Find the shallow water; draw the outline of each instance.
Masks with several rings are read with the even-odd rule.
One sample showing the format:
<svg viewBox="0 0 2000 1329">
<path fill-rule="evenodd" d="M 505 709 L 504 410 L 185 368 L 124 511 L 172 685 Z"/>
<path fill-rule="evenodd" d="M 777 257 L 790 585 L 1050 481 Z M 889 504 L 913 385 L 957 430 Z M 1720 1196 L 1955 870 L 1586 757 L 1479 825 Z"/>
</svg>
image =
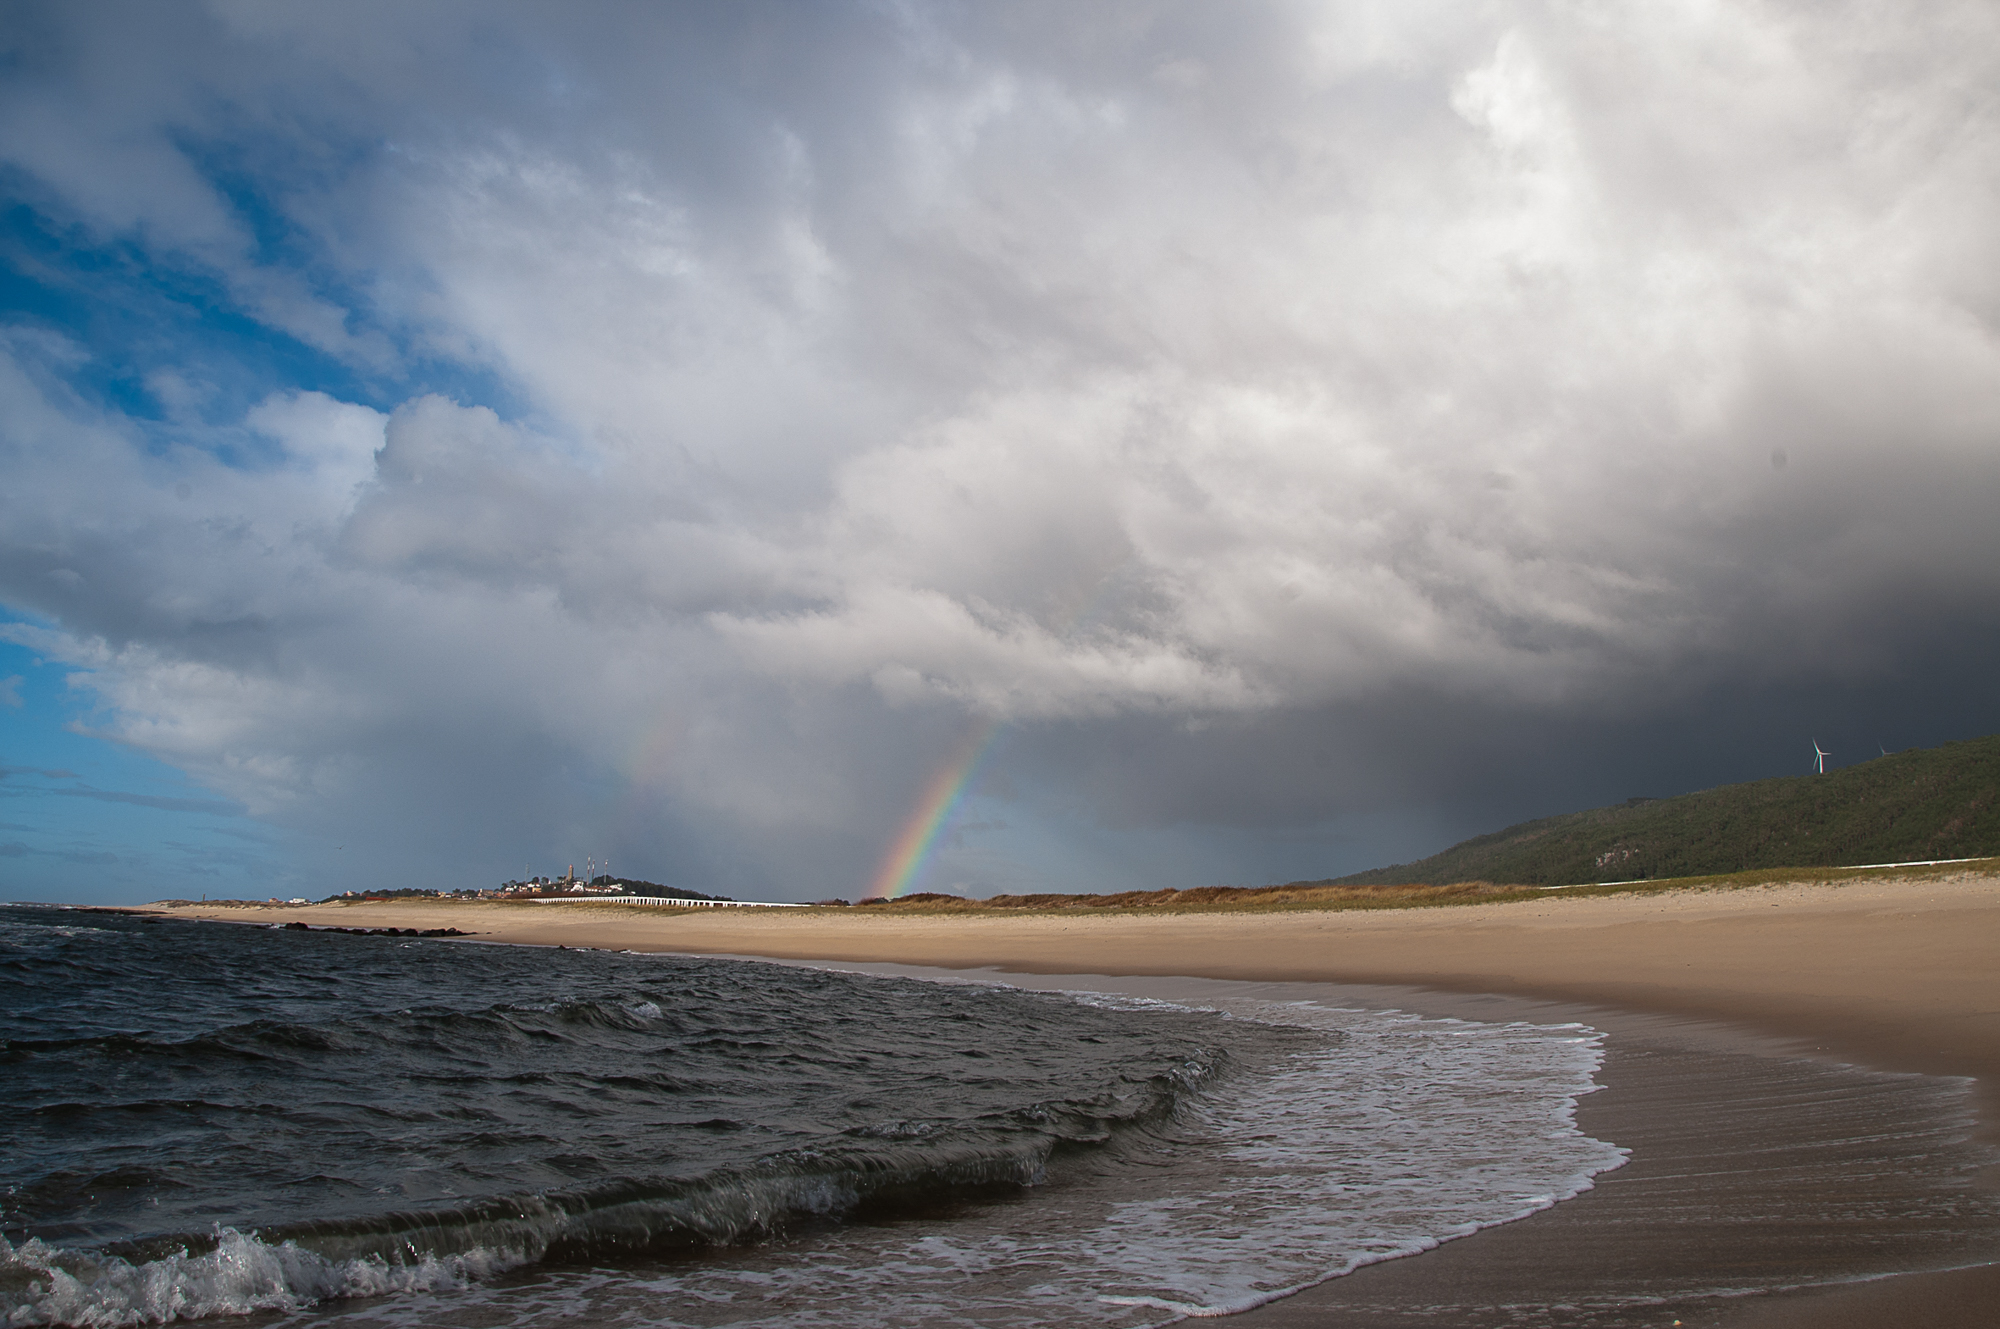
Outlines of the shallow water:
<svg viewBox="0 0 2000 1329">
<path fill-rule="evenodd" d="M 1128 998 L 917 982 L 730 961 L 481 946 L 13 908 L 0 911 L 1 1109 L 12 1137 L 0 1170 L 0 1304 L 12 1323 L 123 1324 L 261 1311 L 263 1318 L 482 1325 L 570 1318 L 663 1325 L 1146 1324 L 1243 1308 L 1355 1267 L 1527 1214 L 1583 1189 L 1622 1152 L 1575 1130 L 1571 1111 L 1602 1055 L 1596 1032 L 1575 1025 L 1485 1024 L 1301 1004 L 1243 1004 L 1226 1011 Z"/>
</svg>

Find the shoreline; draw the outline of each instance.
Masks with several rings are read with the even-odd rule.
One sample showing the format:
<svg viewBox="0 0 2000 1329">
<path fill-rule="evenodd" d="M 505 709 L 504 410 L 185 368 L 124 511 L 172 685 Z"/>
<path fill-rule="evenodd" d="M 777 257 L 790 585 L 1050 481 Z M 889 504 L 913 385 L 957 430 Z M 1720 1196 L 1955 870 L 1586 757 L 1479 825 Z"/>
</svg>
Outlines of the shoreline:
<svg viewBox="0 0 2000 1329">
<path fill-rule="evenodd" d="M 1683 1114 L 1725 1110 L 1702 1094 L 1755 1098 L 1732 1043 L 1754 1042 L 1768 1065 L 1789 1057 L 1973 1080 L 1974 1139 L 2000 1145 L 2000 877 L 1968 875 L 1921 881 L 1863 881 L 1360 912 L 1089 917 L 897 916 L 846 911 L 637 911 L 633 906 L 540 906 L 458 902 L 146 908 L 158 916 L 320 926 L 459 927 L 478 941 L 760 958 L 848 967 L 911 966 L 1006 982 L 1013 975 L 1098 975 L 1112 982 L 1167 980 L 1339 986 L 1406 1009 L 1478 1019 L 1520 1018 L 1500 1011 L 1586 1012 L 1608 1035 L 1604 1090 L 1581 1103 L 1578 1120 L 1603 1123 L 1603 1138 L 1635 1148 L 1635 1160 L 1707 1147 L 1678 1129 L 1659 1103 L 1678 1094 Z M 1556 1280 L 1563 1249 L 1589 1234 L 1592 1214 L 1618 1211 L 1607 1197 L 1633 1188 L 1618 1181 L 1524 1221 L 1463 1238 L 1418 1258 L 1377 1265 L 1247 1315 L 1273 1329 L 1335 1317 L 1343 1325 L 1451 1324 L 1416 1314 L 1430 1284 L 1501 1289 L 1524 1258 Z M 1916 1273 L 1844 1286 L 1820 1273 L 1807 1288 L 1689 1309 L 1684 1322 L 1741 1329 L 1878 1324 L 1889 1318 L 1938 1326 L 1987 1325 L 2000 1298 L 2000 1264 L 1949 1272 Z M 1362 1296 L 1408 1302 L 1404 1311 L 1356 1319 Z M 1720 1258 L 1694 1228 L 1681 1258 Z M 1989 1199 L 2000 1184 L 2000 1167 L 1987 1167 L 1979 1180 Z"/>
<path fill-rule="evenodd" d="M 1115 992 L 1194 1005 L 1308 1001 L 1474 1021 L 1588 1025 L 1605 1037 L 1597 1090 L 1575 1101 L 1575 1122 L 1586 1135 L 1632 1148 L 1630 1162 L 1596 1177 L 1592 1188 L 1528 1217 L 1451 1240 L 1430 1251 L 1371 1264 L 1229 1319 L 1260 1329 L 1454 1329 L 1491 1322 L 1491 1307 L 1506 1306 L 1512 1322 L 1565 1329 L 1613 1329 L 1678 1322 L 1686 1329 L 1787 1329 L 1792 1325 L 1858 1329 L 1898 1321 L 1950 1327 L 1989 1325 L 2000 1273 L 2000 1202 L 1953 1247 L 1928 1226 L 1956 1200 L 1954 1188 L 1913 1176 L 1939 1156 L 1937 1136 L 1912 1146 L 1920 1119 L 1935 1123 L 1940 1098 L 1960 1100 L 1941 1134 L 1963 1141 L 1971 1111 L 1955 1079 L 1881 1073 L 1801 1055 L 1795 1043 L 1716 1023 L 1560 1002 L 1382 986 L 971 972 L 908 965 L 781 961 L 884 976 L 1004 982 L 1033 989 Z M 1885 1269 L 1884 1248 L 1902 1242 L 1908 1269 Z M 1828 1175 L 1829 1159 L 1862 1182 L 1851 1187 Z M 1714 1291 L 1719 1269 L 1735 1291 Z"/>
</svg>

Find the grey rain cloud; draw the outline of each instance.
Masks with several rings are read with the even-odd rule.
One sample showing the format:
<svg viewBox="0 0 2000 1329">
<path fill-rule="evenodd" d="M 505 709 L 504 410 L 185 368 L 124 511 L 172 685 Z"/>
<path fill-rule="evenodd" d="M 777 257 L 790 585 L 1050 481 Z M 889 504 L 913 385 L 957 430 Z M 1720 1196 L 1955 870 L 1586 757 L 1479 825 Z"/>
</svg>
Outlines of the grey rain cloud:
<svg viewBox="0 0 2000 1329">
<path fill-rule="evenodd" d="M 1682 729 L 1729 730 L 1772 698 L 1887 696 L 1929 669 L 1937 704 L 1896 714 L 1914 732 L 1993 706 L 1960 646 L 2000 624 L 2000 245 L 1999 15 L 1987 4 L 1333 6 L 689 6 L 551 11 L 530 6 L 30 8 L 1 108 L 7 166 L 52 216 L 210 278 L 253 317 L 371 376 L 412 355 L 456 359 L 504 384 L 514 408 L 418 393 L 385 412 L 277 383 L 238 419 L 201 425 L 202 357 L 150 379 L 169 433 L 77 399 L 63 378 L 94 352 L 26 322 L 7 333 L 0 383 L 11 500 L 0 505 L 0 596 L 33 619 L 9 634 L 75 669 L 115 715 L 113 731 L 271 823 L 363 849 L 305 875 L 449 864 L 478 881 L 594 851 L 640 876 L 796 897 L 854 893 L 935 763 L 970 729 L 1003 720 L 1014 735 L 983 788 L 1019 812 L 952 849 L 976 890 L 1112 880 L 1109 844 L 1161 884 L 1354 869 L 1479 813 L 1601 792 L 1561 766 L 1627 780 L 1773 773 L 1697 759 Z M 220 154 L 255 172 L 330 279 L 265 252 L 208 167 Z M 224 466 L 223 443 L 265 460 Z"/>
</svg>

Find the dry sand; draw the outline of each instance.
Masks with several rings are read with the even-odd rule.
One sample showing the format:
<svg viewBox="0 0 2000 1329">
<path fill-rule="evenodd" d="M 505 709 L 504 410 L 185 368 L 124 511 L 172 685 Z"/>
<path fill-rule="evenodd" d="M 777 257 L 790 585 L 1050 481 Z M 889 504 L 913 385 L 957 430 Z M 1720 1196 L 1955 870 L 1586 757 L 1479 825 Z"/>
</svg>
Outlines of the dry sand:
<svg viewBox="0 0 2000 1329">
<path fill-rule="evenodd" d="M 1391 985 L 1382 1003 L 1510 1018 L 1529 1010 L 1566 1018 L 1581 1012 L 1612 1032 L 1604 1092 L 1583 1101 L 1584 1128 L 1634 1148 L 1636 1161 L 1607 1184 L 1542 1216 L 1359 1274 L 1244 1318 L 1268 1325 L 1455 1325 L 1464 1306 L 1513 1298 L 1525 1285 L 1540 1299 L 1560 1302 L 1576 1279 L 1602 1278 L 1606 1252 L 1577 1254 L 1610 1229 L 1633 1260 L 1722 1260 L 1720 1227 L 1705 1238 L 1698 1222 L 1650 1233 L 1639 1217 L 1724 1151 L 1748 1198 L 1756 1178 L 1739 1160 L 1780 1149 L 1788 1127 L 1779 1114 L 1749 1109 L 1760 1093 L 1757 1065 L 1727 1045 L 1733 1029 L 1783 1041 L 1792 1053 L 1882 1069 L 1975 1078 L 1984 1138 L 2000 1144 L 2000 877 L 1960 876 L 1535 900 L 1494 905 L 1346 912 L 897 916 L 880 910 L 659 910 L 637 906 L 420 903 L 172 908 L 174 916 L 327 926 L 456 927 L 490 941 L 994 970 L 1004 973 L 1183 977 L 1275 983 Z M 1671 1311 L 1689 1325 L 2000 1325 L 2000 1265 Z M 1551 1311 L 1494 1316 L 1493 1323 L 1572 1323 Z M 1501 994 L 1509 1002 L 1482 1011 L 1472 994 Z"/>
</svg>

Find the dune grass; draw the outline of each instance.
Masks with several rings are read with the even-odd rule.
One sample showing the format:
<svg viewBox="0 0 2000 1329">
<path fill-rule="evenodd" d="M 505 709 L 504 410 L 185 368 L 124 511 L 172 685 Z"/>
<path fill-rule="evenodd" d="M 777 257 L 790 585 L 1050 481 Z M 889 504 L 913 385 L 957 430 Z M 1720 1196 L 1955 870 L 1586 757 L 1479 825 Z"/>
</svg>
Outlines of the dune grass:
<svg viewBox="0 0 2000 1329">
<path fill-rule="evenodd" d="M 1887 868 L 1786 867 L 1661 879 L 1556 887 L 1474 880 L 1443 884 L 1413 883 L 1346 885 L 1295 884 L 1257 888 L 1220 887 L 1095 895 L 1081 894 L 1002 895 L 980 900 L 930 893 L 842 908 L 843 913 L 954 916 L 1044 914 L 1068 915 L 1372 910 L 1504 903 L 1514 901 L 1735 889 L 1781 885 L 1834 885 L 1862 880 L 1919 882 L 2000 874 L 2000 856 L 1963 863 Z"/>
</svg>

